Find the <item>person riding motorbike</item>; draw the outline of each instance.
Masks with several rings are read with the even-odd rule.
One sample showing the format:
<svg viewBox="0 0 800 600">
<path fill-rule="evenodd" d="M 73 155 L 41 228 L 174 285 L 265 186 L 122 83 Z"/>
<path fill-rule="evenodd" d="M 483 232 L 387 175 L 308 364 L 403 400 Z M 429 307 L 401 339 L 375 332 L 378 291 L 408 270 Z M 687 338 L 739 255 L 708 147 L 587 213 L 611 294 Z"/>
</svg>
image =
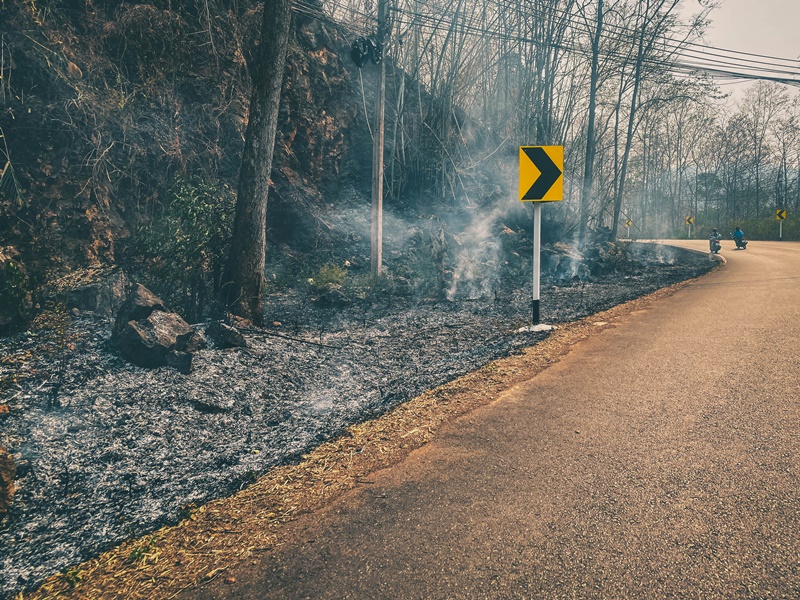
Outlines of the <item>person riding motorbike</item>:
<svg viewBox="0 0 800 600">
<path fill-rule="evenodd" d="M 723 238 L 716 228 L 713 228 L 709 238 L 709 245 L 711 253 L 717 253 L 721 248 L 720 240 Z"/>
<path fill-rule="evenodd" d="M 742 230 L 737 226 L 734 231 L 732 235 L 736 245 L 736 249 L 746 249 L 747 242 L 744 238 L 744 234 Z"/>
</svg>

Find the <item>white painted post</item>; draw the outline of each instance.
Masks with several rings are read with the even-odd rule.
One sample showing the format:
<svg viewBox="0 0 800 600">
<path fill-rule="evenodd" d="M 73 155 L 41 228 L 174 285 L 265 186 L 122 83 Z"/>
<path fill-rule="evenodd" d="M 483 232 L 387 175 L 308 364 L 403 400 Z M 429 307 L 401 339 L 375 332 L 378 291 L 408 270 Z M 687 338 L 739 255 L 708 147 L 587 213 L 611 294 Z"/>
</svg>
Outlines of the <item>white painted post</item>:
<svg viewBox="0 0 800 600">
<path fill-rule="evenodd" d="M 779 240 L 782 240 L 782 225 L 783 219 L 779 220 Z"/>
<path fill-rule="evenodd" d="M 379 0 L 376 42 L 381 52 L 381 59 L 378 65 L 378 76 L 375 99 L 375 122 L 373 148 L 372 173 L 373 177 L 371 199 L 371 253 L 370 257 L 371 273 L 374 277 L 382 274 L 383 203 L 384 144 L 385 128 L 385 52 L 384 41 L 386 30 L 387 0 Z"/>
<path fill-rule="evenodd" d="M 533 290 L 532 313 L 532 325 L 538 325 L 540 322 L 540 287 L 541 265 L 540 255 L 541 245 L 541 214 L 542 202 L 534 202 L 533 229 Z"/>
</svg>

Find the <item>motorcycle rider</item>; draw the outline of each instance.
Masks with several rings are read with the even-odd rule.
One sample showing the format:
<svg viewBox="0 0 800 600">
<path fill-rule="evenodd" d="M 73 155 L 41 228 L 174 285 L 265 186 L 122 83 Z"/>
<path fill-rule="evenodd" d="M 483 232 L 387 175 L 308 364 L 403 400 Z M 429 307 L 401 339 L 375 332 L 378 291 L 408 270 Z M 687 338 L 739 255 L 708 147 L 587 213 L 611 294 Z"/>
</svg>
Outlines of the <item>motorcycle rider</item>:
<svg viewBox="0 0 800 600">
<path fill-rule="evenodd" d="M 716 253 L 721 248 L 720 241 L 722 239 L 721 235 L 716 228 L 713 228 L 711 234 L 709 238 L 709 245 L 711 253 Z"/>
<path fill-rule="evenodd" d="M 742 230 L 737 226 L 732 234 L 737 248 L 741 247 L 744 239 L 744 234 Z"/>
</svg>

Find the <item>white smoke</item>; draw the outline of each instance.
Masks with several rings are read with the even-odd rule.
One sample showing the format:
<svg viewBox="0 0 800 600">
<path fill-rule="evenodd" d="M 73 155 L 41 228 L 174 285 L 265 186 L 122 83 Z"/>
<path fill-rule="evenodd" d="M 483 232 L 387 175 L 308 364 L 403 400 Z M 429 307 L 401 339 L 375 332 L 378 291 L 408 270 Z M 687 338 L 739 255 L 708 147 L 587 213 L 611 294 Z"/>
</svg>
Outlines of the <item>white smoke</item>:
<svg viewBox="0 0 800 600">
<path fill-rule="evenodd" d="M 524 206 L 514 198 L 504 198 L 492 207 L 482 207 L 477 209 L 472 221 L 463 232 L 455 236 L 460 248 L 455 259 L 451 283 L 446 293 L 447 298 L 452 301 L 458 294 L 473 300 L 489 296 L 495 288 L 496 281 L 502 261 L 502 243 L 500 237 L 503 233 L 503 220 L 508 218 L 514 211 L 526 210 Z"/>
</svg>

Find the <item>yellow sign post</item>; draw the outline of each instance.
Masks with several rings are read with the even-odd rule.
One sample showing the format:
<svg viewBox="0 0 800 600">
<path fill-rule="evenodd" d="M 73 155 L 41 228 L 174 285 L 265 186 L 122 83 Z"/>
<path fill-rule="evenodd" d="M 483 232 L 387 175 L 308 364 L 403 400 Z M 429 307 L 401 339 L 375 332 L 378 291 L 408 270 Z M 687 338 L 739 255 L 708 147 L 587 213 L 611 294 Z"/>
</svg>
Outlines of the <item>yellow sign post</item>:
<svg viewBox="0 0 800 600">
<path fill-rule="evenodd" d="M 779 222 L 779 240 L 782 240 L 782 226 L 783 220 L 787 219 L 787 209 L 776 209 L 776 218 Z"/>
<path fill-rule="evenodd" d="M 633 225 L 633 224 L 632 220 L 628 219 L 626 219 L 625 223 L 626 231 L 626 235 L 627 239 L 630 239 L 630 229 Z"/>
<path fill-rule="evenodd" d="M 688 227 L 688 237 L 691 238 L 691 227 L 694 223 L 694 217 L 692 216 L 686 216 L 685 221 L 685 222 Z"/>
<path fill-rule="evenodd" d="M 541 244 L 541 202 L 563 201 L 563 178 L 564 150 L 563 146 L 521 146 L 519 153 L 519 201 L 534 203 L 533 259 L 533 284 L 532 325 L 538 326 L 540 321 L 540 276 L 541 266 L 540 262 Z"/>
</svg>

